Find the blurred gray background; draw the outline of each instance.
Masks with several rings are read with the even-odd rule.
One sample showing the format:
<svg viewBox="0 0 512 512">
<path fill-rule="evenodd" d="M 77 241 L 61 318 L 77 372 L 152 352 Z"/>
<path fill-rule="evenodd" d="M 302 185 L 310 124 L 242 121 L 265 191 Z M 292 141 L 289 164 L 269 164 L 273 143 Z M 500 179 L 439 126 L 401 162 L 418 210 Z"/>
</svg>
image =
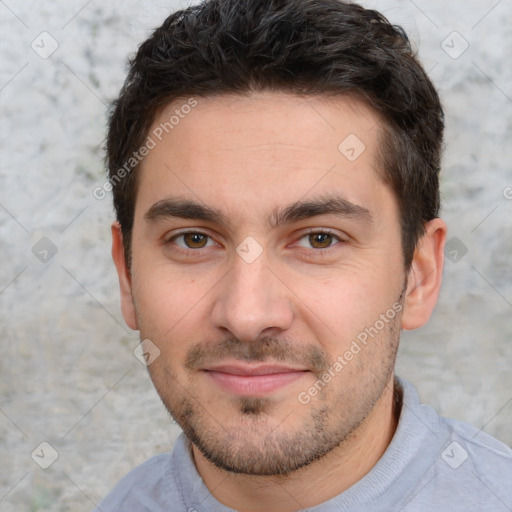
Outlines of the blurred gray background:
<svg viewBox="0 0 512 512">
<path fill-rule="evenodd" d="M 170 420 L 151 385 L 144 366 L 132 354 L 138 342 L 137 334 L 126 327 L 120 315 L 116 274 L 110 259 L 110 223 L 113 219 L 110 198 L 95 200 L 92 189 L 104 183 L 103 150 L 107 106 L 123 85 L 127 57 L 169 13 L 187 2 L 78 0 L 53 2 L 0 0 L 0 35 L 1 47 L 0 90 L 1 119 L 0 130 L 0 334 L 2 351 L 0 374 L 0 511 L 90 511 L 125 473 L 154 454 L 169 449 L 179 430 Z M 440 92 L 446 112 L 446 147 L 442 177 L 443 213 L 450 230 L 443 290 L 436 313 L 425 328 L 403 335 L 397 373 L 415 383 L 422 399 L 446 416 L 465 420 L 508 444 L 512 444 L 512 65 L 512 0 L 439 1 L 385 0 L 361 2 L 382 12 L 393 22 L 404 26 Z"/>
</svg>

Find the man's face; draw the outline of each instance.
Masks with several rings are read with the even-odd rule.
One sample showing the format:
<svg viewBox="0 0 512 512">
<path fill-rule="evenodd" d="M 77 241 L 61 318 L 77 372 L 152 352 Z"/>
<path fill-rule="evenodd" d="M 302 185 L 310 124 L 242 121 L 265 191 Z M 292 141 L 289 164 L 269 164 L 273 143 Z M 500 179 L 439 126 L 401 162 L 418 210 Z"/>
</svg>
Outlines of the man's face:
<svg viewBox="0 0 512 512">
<path fill-rule="evenodd" d="M 399 212 L 395 196 L 377 175 L 379 117 L 361 102 L 349 97 L 303 99 L 289 94 L 256 93 L 243 97 L 197 98 L 197 103 L 147 155 L 140 170 L 133 231 L 131 281 L 134 310 L 132 324 L 161 351 L 148 370 L 164 404 L 205 457 L 222 468 L 237 472 L 265 475 L 291 472 L 327 453 L 355 431 L 374 410 L 391 381 L 398 342 L 404 281 Z M 150 133 L 173 115 L 180 102 L 169 105 L 155 121 Z"/>
</svg>

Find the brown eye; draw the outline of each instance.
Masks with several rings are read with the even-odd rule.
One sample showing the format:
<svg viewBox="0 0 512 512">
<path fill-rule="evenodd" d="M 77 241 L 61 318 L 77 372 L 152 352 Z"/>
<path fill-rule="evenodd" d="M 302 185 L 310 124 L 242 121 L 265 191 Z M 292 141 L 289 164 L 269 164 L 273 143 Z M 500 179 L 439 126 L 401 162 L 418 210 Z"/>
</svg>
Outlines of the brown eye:
<svg viewBox="0 0 512 512">
<path fill-rule="evenodd" d="M 319 249 L 327 248 L 331 246 L 334 242 L 334 238 L 332 234 L 319 232 L 317 233 L 313 233 L 308 236 L 308 240 L 311 247 Z"/>
<path fill-rule="evenodd" d="M 185 231 L 168 238 L 165 244 L 171 251 L 175 250 L 190 257 L 202 257 L 206 254 L 210 254 L 210 251 L 220 247 L 211 236 L 203 232 L 197 231 Z"/>
<path fill-rule="evenodd" d="M 208 242 L 208 236 L 201 233 L 194 233 L 190 232 L 192 233 L 187 233 L 182 235 L 184 242 L 187 248 L 195 249 L 202 248 L 206 246 Z"/>
</svg>

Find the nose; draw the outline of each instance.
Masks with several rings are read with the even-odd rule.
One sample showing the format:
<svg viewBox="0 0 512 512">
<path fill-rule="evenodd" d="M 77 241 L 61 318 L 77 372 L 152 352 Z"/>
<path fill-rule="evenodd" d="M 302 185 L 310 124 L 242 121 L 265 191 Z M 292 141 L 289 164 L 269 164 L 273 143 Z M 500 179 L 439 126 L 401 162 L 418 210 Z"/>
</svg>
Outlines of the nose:
<svg viewBox="0 0 512 512">
<path fill-rule="evenodd" d="M 270 270 L 265 252 L 255 260 L 249 263 L 238 255 L 234 255 L 234 262 L 230 271 L 215 290 L 216 294 L 211 312 L 212 321 L 215 327 L 225 332 L 228 331 L 239 340 L 248 342 L 256 340 L 265 335 L 273 335 L 288 330 L 292 323 L 294 314 L 290 293 L 283 281 L 276 276 L 275 270 Z"/>
</svg>

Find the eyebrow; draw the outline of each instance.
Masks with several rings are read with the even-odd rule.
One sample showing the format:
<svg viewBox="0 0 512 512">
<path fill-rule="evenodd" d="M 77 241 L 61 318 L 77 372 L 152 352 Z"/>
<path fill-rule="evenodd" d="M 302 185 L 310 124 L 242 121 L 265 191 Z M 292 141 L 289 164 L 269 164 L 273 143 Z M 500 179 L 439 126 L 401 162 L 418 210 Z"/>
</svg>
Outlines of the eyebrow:
<svg viewBox="0 0 512 512">
<path fill-rule="evenodd" d="M 368 224 L 373 223 L 373 218 L 371 212 L 367 208 L 353 203 L 344 198 L 337 196 L 328 195 L 307 201 L 300 201 L 273 212 L 268 222 L 270 227 L 276 227 L 282 224 L 296 222 L 310 218 L 323 215 L 332 215 L 339 216 L 361 221 Z"/>
<path fill-rule="evenodd" d="M 175 217 L 186 219 L 199 220 L 225 225 L 228 225 L 227 220 L 224 215 L 202 204 L 190 200 L 170 199 L 164 199 L 152 205 L 144 216 L 147 221 L 157 221 Z"/>
<path fill-rule="evenodd" d="M 342 216 L 369 224 L 373 222 L 372 214 L 367 208 L 353 203 L 344 198 L 337 196 L 327 195 L 307 201 L 300 201 L 275 210 L 266 221 L 271 229 L 283 224 L 296 222 L 317 216 L 328 215 Z M 174 217 L 178 218 L 203 221 L 228 226 L 229 222 L 224 214 L 205 205 L 191 200 L 177 199 L 164 199 L 152 205 L 144 216 L 147 221 L 154 222 Z"/>
</svg>

